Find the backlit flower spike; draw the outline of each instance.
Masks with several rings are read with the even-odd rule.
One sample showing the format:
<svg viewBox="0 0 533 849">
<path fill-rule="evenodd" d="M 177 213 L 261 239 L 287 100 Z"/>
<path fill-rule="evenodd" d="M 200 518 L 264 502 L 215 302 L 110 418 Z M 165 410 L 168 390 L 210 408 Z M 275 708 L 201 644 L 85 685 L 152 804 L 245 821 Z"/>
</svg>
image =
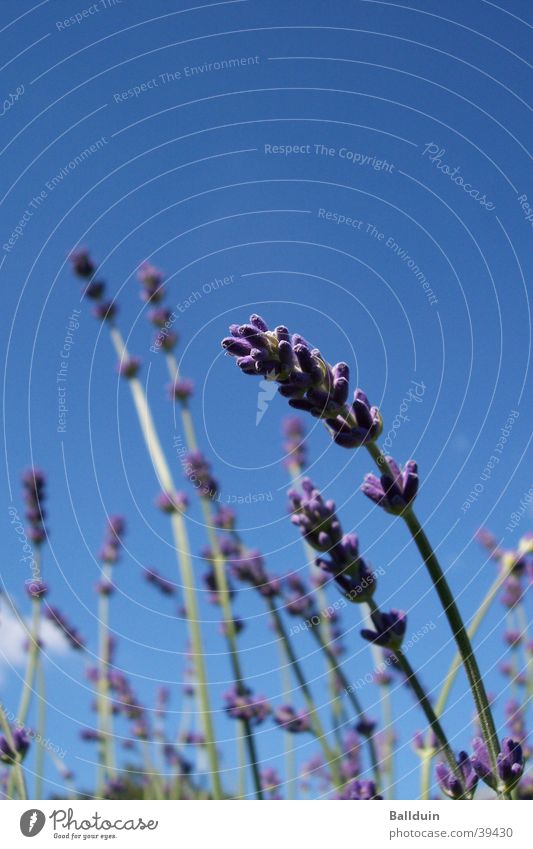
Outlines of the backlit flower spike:
<svg viewBox="0 0 533 849">
<path fill-rule="evenodd" d="M 283 445 L 283 449 L 285 453 L 283 464 L 288 468 L 294 468 L 301 469 L 307 465 L 307 453 L 305 443 L 306 431 L 302 420 L 296 416 L 286 416 L 282 423 L 282 428 L 285 439 Z"/>
<path fill-rule="evenodd" d="M 154 569 L 150 567 L 144 567 L 143 574 L 146 581 L 154 586 L 165 596 L 171 596 L 175 594 L 175 585 L 171 582 L 162 576 Z"/>
<path fill-rule="evenodd" d="M 23 496 L 26 506 L 25 517 L 29 524 L 26 532 L 29 540 L 36 546 L 42 545 L 46 539 L 47 533 L 44 522 L 46 514 L 44 507 L 46 480 L 44 473 L 36 468 L 30 468 L 24 472 L 22 476 L 23 490 Z"/>
<path fill-rule="evenodd" d="M 170 493 L 163 491 L 156 497 L 156 505 L 163 513 L 185 512 L 188 508 L 189 504 L 189 500 L 186 494 L 181 491 Z"/>
<path fill-rule="evenodd" d="M 280 591 L 280 583 L 278 579 L 268 574 L 265 568 L 264 560 L 259 551 L 254 549 L 240 554 L 229 560 L 229 565 L 232 575 L 237 579 L 249 584 L 254 587 L 265 597 L 274 597 L 278 595 Z"/>
<path fill-rule="evenodd" d="M 0 735 L 0 762 L 11 764 L 16 760 L 22 761 L 28 751 L 30 743 L 28 735 L 24 728 L 15 728 L 11 734 L 14 746 L 14 751 L 8 742 L 5 736 Z"/>
<path fill-rule="evenodd" d="M 409 460 L 402 470 L 392 457 L 386 457 L 387 462 L 390 472 L 384 472 L 379 478 L 373 474 L 367 474 L 361 487 L 362 492 L 373 501 L 391 514 L 399 515 L 409 508 L 417 495 L 419 482 L 417 465 L 415 461 Z"/>
<path fill-rule="evenodd" d="M 348 599 L 355 602 L 369 601 L 376 588 L 376 578 L 359 553 L 358 537 L 354 534 L 343 535 L 342 527 L 335 512 L 335 503 L 330 500 L 325 501 L 320 492 L 308 478 L 303 478 L 302 483 L 302 491 L 290 490 L 289 495 L 289 506 L 292 513 L 291 520 L 299 529 L 311 547 L 322 554 L 327 554 L 329 558 L 321 557 L 317 558 L 316 565 L 333 578 Z"/>
<path fill-rule="evenodd" d="M 213 499 L 216 497 L 219 488 L 218 483 L 213 477 L 211 471 L 211 466 L 201 451 L 197 450 L 186 453 L 184 459 L 184 471 L 186 477 L 197 490 L 200 497 Z"/>
<path fill-rule="evenodd" d="M 460 778 L 453 772 L 448 764 L 442 763 L 438 763 L 436 767 L 436 774 L 438 783 L 443 793 L 451 798 L 455 800 L 472 799 L 474 795 L 477 785 L 478 777 L 474 769 L 473 764 L 466 752 L 461 751 L 458 756 L 457 761 Z"/>
<path fill-rule="evenodd" d="M 272 332 L 258 315 L 251 315 L 249 324 L 229 326 L 231 335 L 222 340 L 222 346 L 228 354 L 236 358 L 237 365 L 245 374 L 260 375 L 279 384 L 279 393 L 288 399 L 290 406 L 309 413 L 315 417 L 325 420 L 335 440 L 339 445 L 349 448 L 360 446 L 375 440 L 382 431 L 381 417 L 376 407 L 371 407 L 364 393 L 356 389 L 352 404 L 348 404 L 349 388 L 349 369 L 346 363 L 340 362 L 333 366 L 326 362 L 317 348 L 313 348 L 303 337 L 297 334 L 290 335 L 286 327 L 278 326 Z"/>
<path fill-rule="evenodd" d="M 400 649 L 405 635 L 407 623 L 407 618 L 405 612 L 393 609 L 389 612 L 374 611 L 371 615 L 372 622 L 375 630 L 367 629 L 361 630 L 361 636 L 368 641 L 380 646 L 394 650 Z"/>
<path fill-rule="evenodd" d="M 194 389 L 194 382 L 188 378 L 179 378 L 169 385 L 168 388 L 169 395 L 171 399 L 178 401 L 184 404 L 189 400 L 193 393 Z"/>
<path fill-rule="evenodd" d="M 96 272 L 96 266 L 90 256 L 88 249 L 84 247 L 79 247 L 71 252 L 69 256 L 73 271 L 78 276 L 84 278 L 89 278 Z"/>
</svg>

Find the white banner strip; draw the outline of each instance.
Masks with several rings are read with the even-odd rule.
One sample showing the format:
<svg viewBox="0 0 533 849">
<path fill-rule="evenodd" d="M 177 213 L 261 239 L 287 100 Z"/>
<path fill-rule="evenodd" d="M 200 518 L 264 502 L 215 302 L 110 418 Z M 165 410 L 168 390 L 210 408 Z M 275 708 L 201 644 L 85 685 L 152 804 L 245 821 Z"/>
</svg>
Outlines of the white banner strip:
<svg viewBox="0 0 533 849">
<path fill-rule="evenodd" d="M 228 802 L 198 801 L 38 801 L 33 808 L 30 802 L 0 802 L 2 847 L 28 846 L 30 838 L 35 838 L 34 847 L 57 846 L 68 840 L 78 844 L 128 846 L 188 846 L 211 847 L 230 849 L 246 844 L 256 849 L 270 849 L 295 845 L 328 846 L 334 839 L 341 846 L 367 846 L 372 849 L 439 846 L 460 847 L 495 846 L 528 849 L 533 845 L 531 821 L 532 815 L 531 803 L 486 801 L 460 802 L 356 802 L 280 801 L 273 802 L 237 801 Z"/>
</svg>

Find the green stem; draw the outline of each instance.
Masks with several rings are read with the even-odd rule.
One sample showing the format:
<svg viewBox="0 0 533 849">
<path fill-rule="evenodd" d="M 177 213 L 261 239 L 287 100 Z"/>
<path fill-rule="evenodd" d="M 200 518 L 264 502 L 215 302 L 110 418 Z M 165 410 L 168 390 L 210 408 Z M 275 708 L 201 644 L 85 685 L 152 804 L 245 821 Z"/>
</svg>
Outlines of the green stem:
<svg viewBox="0 0 533 849">
<path fill-rule="evenodd" d="M 99 665 L 98 688 L 98 706 L 101 758 L 100 792 L 105 784 L 105 780 L 110 778 L 114 767 L 112 751 L 112 718 L 109 700 L 109 669 L 110 665 L 109 650 L 109 596 L 104 592 L 100 592 L 98 603 L 99 637 Z M 111 583 L 111 565 L 105 562 L 102 566 L 102 581 L 105 586 Z"/>
<path fill-rule="evenodd" d="M 482 733 L 492 766 L 493 774 L 497 775 L 497 758 L 500 746 L 491 710 L 481 674 L 473 649 L 456 602 L 434 551 L 422 527 L 413 510 L 409 508 L 404 511 L 402 516 L 422 557 L 438 595 L 460 653 L 474 699 Z M 375 443 L 369 443 L 366 447 L 381 471 L 389 468 L 386 460 Z"/>
<path fill-rule="evenodd" d="M 325 655 L 332 670 L 339 680 L 353 708 L 360 720 L 366 720 L 364 709 L 356 696 L 337 659 L 327 644 L 325 644 L 323 637 L 319 629 L 313 627 L 311 631 Z M 374 775 L 374 780 L 379 789 L 381 786 L 381 780 L 378 757 L 374 739 L 372 733 L 366 737 L 369 751 L 370 761 Z"/>
<path fill-rule="evenodd" d="M 313 730 L 322 748 L 325 757 L 330 767 L 334 785 L 340 787 L 343 783 L 340 773 L 337 755 L 332 751 L 327 742 L 312 695 L 298 660 L 295 654 L 278 611 L 272 598 L 268 597 L 267 601 L 274 623 L 276 631 L 283 644 L 287 657 L 303 695 L 308 709 Z"/>
<path fill-rule="evenodd" d="M 213 795 L 215 799 L 223 799 L 223 792 L 220 778 L 218 760 L 207 681 L 206 668 L 201 635 L 200 622 L 188 536 L 184 518 L 180 513 L 174 512 L 171 516 L 171 525 L 174 537 L 177 557 L 181 572 L 181 581 L 184 588 L 185 602 L 191 647 L 198 678 L 198 695 L 201 718 L 210 767 Z M 136 377 L 128 380 L 146 446 L 158 479 L 164 490 L 169 493 L 175 493 L 174 482 L 161 445 L 144 391 L 140 382 Z M 119 360 L 127 357 L 128 353 L 118 329 L 112 325 L 110 332 Z"/>
<path fill-rule="evenodd" d="M 502 570 L 493 582 L 479 606 L 468 629 L 469 638 L 473 639 L 482 623 L 490 607 L 510 574 L 510 570 Z M 462 658 L 461 652 L 457 652 L 449 668 L 435 706 L 435 714 L 440 717 L 444 710 L 448 700 L 454 683 L 461 666 Z M 430 771 L 432 756 L 428 755 L 428 770 L 422 771 L 421 791 L 421 800 L 429 799 L 430 783 Z M 430 740 L 429 735 L 426 740 L 429 746 Z"/>
<path fill-rule="evenodd" d="M 40 649 L 39 642 L 39 637 L 41 613 L 41 598 L 33 597 L 31 601 L 32 619 L 30 628 L 28 632 L 28 656 L 24 682 L 17 714 L 17 721 L 22 727 L 26 722 L 34 689 L 36 672 Z"/>
<path fill-rule="evenodd" d="M 224 558 L 221 552 L 215 531 L 211 503 L 208 497 L 201 497 L 201 505 L 208 538 L 213 558 L 216 583 L 222 609 L 225 632 L 235 684 L 238 691 L 243 695 L 246 691 L 238 650 L 234 620 Z M 254 782 L 256 799 L 263 799 L 260 773 L 257 752 L 251 722 L 247 719 L 241 720 Z M 196 451 L 198 447 L 192 416 L 186 403 L 181 403 L 181 416 L 187 444 L 189 451 Z M 171 380 L 176 381 L 180 378 L 178 364 L 173 354 L 168 353 L 166 357 L 167 365 Z"/>
<path fill-rule="evenodd" d="M 291 800 L 295 798 L 296 782 L 296 773 L 295 750 L 293 735 L 289 734 L 285 734 L 285 750 L 286 778 L 285 783 L 287 799 Z M 278 636 L 280 655 L 280 664 L 282 683 L 282 688 L 285 702 L 289 704 L 291 691 L 290 676 L 288 669 L 288 660 L 282 639 Z"/>
<path fill-rule="evenodd" d="M 42 799 L 43 786 L 44 747 L 43 742 L 45 738 L 46 702 L 45 676 L 41 658 L 39 658 L 37 670 L 38 709 L 37 726 L 39 742 L 36 750 L 35 761 L 35 799 Z"/>
</svg>

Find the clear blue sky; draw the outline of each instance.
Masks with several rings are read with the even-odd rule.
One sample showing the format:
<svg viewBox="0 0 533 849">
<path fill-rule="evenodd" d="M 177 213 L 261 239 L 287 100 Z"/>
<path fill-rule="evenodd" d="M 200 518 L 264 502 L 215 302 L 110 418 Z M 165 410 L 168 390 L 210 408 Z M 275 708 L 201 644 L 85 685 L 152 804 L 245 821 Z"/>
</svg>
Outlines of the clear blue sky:
<svg viewBox="0 0 533 849">
<path fill-rule="evenodd" d="M 347 360 L 353 379 L 381 407 L 387 432 L 414 380 L 425 385 L 421 403 L 411 402 L 392 445 L 397 460 L 418 459 L 423 480 L 418 506 L 468 618 L 494 576 L 471 535 L 485 523 L 511 547 L 527 529 L 530 513 L 512 534 L 504 529 L 531 485 L 530 279 L 532 226 L 524 203 L 533 203 L 529 152 L 531 11 L 526 0 L 402 4 L 379 2 L 227 2 L 197 5 L 159 0 L 100 4 L 3 0 L 0 22 L 2 52 L 1 237 L 3 400 L 3 582 L 22 605 L 24 571 L 7 507 L 21 508 L 19 472 L 33 461 L 49 475 L 49 541 L 43 564 L 53 599 L 96 648 L 95 559 L 107 511 L 126 514 L 129 528 L 111 618 L 119 640 L 117 659 L 148 706 L 158 685 L 181 681 L 186 632 L 173 604 L 149 590 L 139 575 L 145 563 L 174 578 L 175 566 L 167 522 L 152 506 L 157 491 L 126 386 L 118 383 L 109 336 L 92 317 L 67 266 L 66 255 L 77 244 L 89 245 L 113 294 L 119 292 L 120 324 L 132 351 L 143 357 L 148 392 L 168 455 L 180 430 L 166 396 L 167 377 L 161 355 L 149 353 L 150 336 L 135 277 L 138 264 L 147 257 L 167 271 L 170 304 L 178 305 L 181 367 L 196 383 L 193 413 L 226 499 L 264 493 L 265 500 L 238 507 L 246 541 L 264 551 L 271 570 L 281 574 L 302 565 L 301 546 L 286 516 L 286 474 L 281 465 L 280 426 L 287 404 L 276 397 L 256 427 L 258 381 L 243 377 L 219 349 L 228 324 L 258 311 L 273 325 L 284 323 L 313 342 L 329 361 Z M 371 562 L 386 569 L 379 588 L 381 603 L 408 609 L 410 632 L 433 620 L 438 628 L 419 642 L 410 659 L 433 688 L 454 654 L 445 623 L 403 526 L 371 507 L 357 489 L 370 464 L 366 454 L 333 447 L 319 425 L 310 436 L 313 478 L 337 501 L 346 529 L 356 528 Z M 85 787 L 92 782 L 92 748 L 78 741 L 79 728 L 92 721 L 80 657 L 52 655 L 48 662 L 49 738 L 67 750 L 67 761 Z M 257 690 L 280 702 L 277 653 L 261 606 L 249 591 L 241 590 L 235 609 L 249 624 L 241 639 L 244 666 Z M 217 627 L 218 611 L 202 602 L 214 703 L 220 709 L 230 673 Z M 69 362 L 67 430 L 58 434 L 56 378 L 69 315 L 82 309 Z M 501 611 L 495 608 L 477 641 L 492 692 L 500 691 Z M 415 762 L 409 751 L 410 736 L 423 722 L 403 689 L 394 696 L 401 720 L 399 772 L 407 774 Z M 347 675 L 356 680 L 371 660 L 359 639 L 357 610 L 344 612 Z M 520 412 L 499 461 L 468 511 L 461 507 L 481 478 L 511 411 Z M 295 641 L 321 703 L 327 700 L 321 661 L 304 634 Z M 283 737 L 269 724 L 261 727 L 260 748 L 263 760 L 282 768 Z M 465 698 L 447 722 L 456 745 L 468 745 L 471 703 Z M 6 704 L 15 706 L 21 668 L 0 667 Z M 195 554 L 205 543 L 196 504 L 189 522 Z M 221 738 L 233 736 L 233 724 L 220 713 L 216 722 Z M 417 794 L 416 774 L 405 777 L 406 794 Z M 372 713 L 375 694 L 369 687 L 361 696 Z M 307 738 L 301 740 L 303 758 L 316 750 Z M 179 723 L 180 702 L 176 693 L 170 707 Z M 58 791 L 49 767 L 47 792 Z M 223 745 L 228 766 L 234 753 L 230 743 Z M 210 283 L 231 276 L 228 286 Z"/>
</svg>

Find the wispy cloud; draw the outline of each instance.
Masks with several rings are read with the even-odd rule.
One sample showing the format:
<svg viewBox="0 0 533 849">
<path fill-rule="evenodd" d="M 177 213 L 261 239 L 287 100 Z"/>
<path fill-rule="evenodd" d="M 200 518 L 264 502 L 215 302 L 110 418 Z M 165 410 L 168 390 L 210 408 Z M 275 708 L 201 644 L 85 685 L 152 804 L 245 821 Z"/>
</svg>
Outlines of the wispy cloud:
<svg viewBox="0 0 533 849">
<path fill-rule="evenodd" d="M 5 670 L 12 667 L 20 667 L 24 665 L 26 660 L 26 654 L 25 645 L 29 636 L 25 627 L 6 604 L 0 604 L 0 681 L 4 676 Z M 43 620 L 41 630 L 41 638 L 45 652 L 60 655 L 66 654 L 68 650 L 68 645 L 62 634 L 51 622 Z"/>
</svg>

